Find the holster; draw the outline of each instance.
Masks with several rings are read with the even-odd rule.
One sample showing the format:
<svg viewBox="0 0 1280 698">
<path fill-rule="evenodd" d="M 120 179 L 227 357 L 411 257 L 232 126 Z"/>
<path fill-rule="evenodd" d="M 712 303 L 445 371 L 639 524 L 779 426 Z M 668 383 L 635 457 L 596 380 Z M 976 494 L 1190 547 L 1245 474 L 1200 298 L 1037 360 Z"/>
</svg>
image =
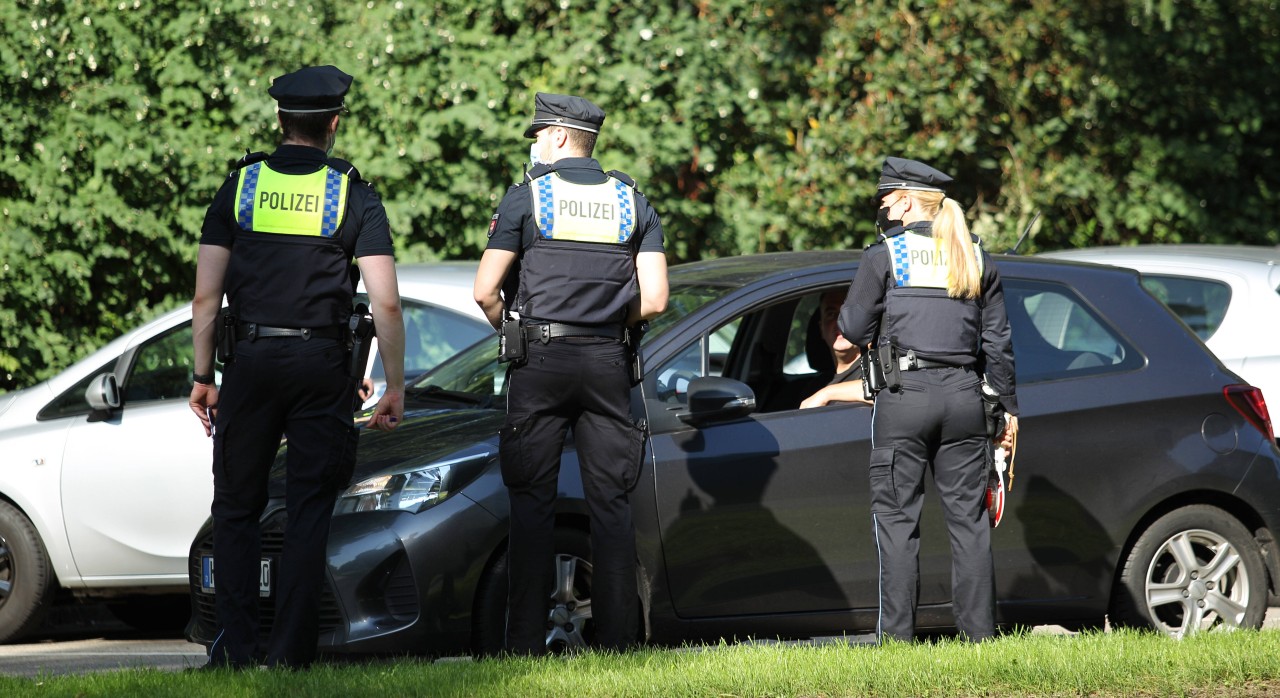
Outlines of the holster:
<svg viewBox="0 0 1280 698">
<path fill-rule="evenodd" d="M 863 347 L 858 358 L 862 368 L 862 375 L 863 395 L 866 400 L 873 400 L 878 392 L 884 388 L 884 374 L 875 358 L 874 353 L 868 348 Z"/>
<path fill-rule="evenodd" d="M 624 343 L 627 349 L 630 375 L 630 382 L 632 386 L 638 385 L 643 380 L 644 370 L 642 354 L 640 350 L 641 340 L 650 327 L 646 319 L 634 325 L 625 329 L 624 338 Z"/>
<path fill-rule="evenodd" d="M 896 391 L 901 387 L 902 381 L 897 349 L 892 340 L 888 339 L 874 348 L 862 349 L 859 360 L 863 370 L 864 399 L 873 400 L 876 394 L 885 389 Z"/>
<path fill-rule="evenodd" d="M 1000 433 L 1005 412 L 998 395 L 988 387 L 986 383 L 983 383 L 981 392 L 983 404 L 986 432 L 989 439 L 993 439 Z"/>
<path fill-rule="evenodd" d="M 362 303 L 356 306 L 348 321 L 348 335 L 347 342 L 349 350 L 349 363 L 348 376 L 358 380 L 364 378 L 373 337 L 377 334 L 372 315 L 367 306 Z"/>
<path fill-rule="evenodd" d="M 897 348 L 892 339 L 876 347 L 884 379 L 884 387 L 892 392 L 899 390 L 902 384 L 901 369 Z"/>
<path fill-rule="evenodd" d="M 230 307 L 221 309 L 220 317 L 215 329 L 216 343 L 215 351 L 217 361 L 225 365 L 231 362 L 234 358 L 234 349 L 236 341 L 236 335 L 237 317 L 231 313 Z"/>
<path fill-rule="evenodd" d="M 526 362 L 528 349 L 526 336 L 519 320 L 504 315 L 501 325 L 500 334 L 499 357 L 499 363 L 512 363 L 518 366 Z"/>
</svg>

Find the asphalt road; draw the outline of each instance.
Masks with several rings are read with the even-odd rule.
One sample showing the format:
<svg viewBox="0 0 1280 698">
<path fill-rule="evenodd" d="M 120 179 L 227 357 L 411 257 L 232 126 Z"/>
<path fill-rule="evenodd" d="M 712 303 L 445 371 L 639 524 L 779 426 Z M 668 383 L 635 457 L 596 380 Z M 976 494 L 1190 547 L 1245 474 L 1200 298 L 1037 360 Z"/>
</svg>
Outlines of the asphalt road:
<svg viewBox="0 0 1280 698">
<path fill-rule="evenodd" d="M 168 634 L 144 633 L 134 630 L 115 620 L 102 608 L 89 607 L 77 609 L 46 625 L 46 629 L 23 644 L 0 645 L 0 675 L 30 678 L 52 675 L 81 674 L 125 668 L 151 668 L 174 671 L 202 665 L 206 659 L 204 647 L 181 640 L 180 633 Z M 1263 628 L 1280 629 L 1280 607 L 1269 608 Z M 1039 626 L 1033 632 L 1065 632 L 1055 626 Z"/>
<path fill-rule="evenodd" d="M 125 668 L 155 668 L 176 671 L 203 664 L 207 658 L 203 646 L 186 642 L 179 632 L 150 633 L 135 630 L 117 620 L 100 605 L 86 605 L 61 610 L 24 644 L 0 645 L 0 675 L 31 678 L 47 675 L 81 674 Z"/>
</svg>

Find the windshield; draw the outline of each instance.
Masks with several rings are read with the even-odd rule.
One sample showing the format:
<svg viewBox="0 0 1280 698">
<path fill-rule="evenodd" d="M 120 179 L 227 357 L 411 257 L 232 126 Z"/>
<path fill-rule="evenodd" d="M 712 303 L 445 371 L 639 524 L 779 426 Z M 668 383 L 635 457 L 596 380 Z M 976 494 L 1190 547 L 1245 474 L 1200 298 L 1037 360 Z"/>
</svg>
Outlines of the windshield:
<svg viewBox="0 0 1280 698">
<path fill-rule="evenodd" d="M 407 390 L 422 396 L 463 402 L 483 406 L 501 406 L 493 399 L 505 395 L 506 364 L 498 364 L 498 341 L 496 334 L 471 346 L 410 383 Z M 724 285 L 673 284 L 669 297 L 667 310 L 650 322 L 650 329 L 642 341 L 643 345 L 668 330 L 683 318 L 724 295 L 737 287 Z"/>
</svg>

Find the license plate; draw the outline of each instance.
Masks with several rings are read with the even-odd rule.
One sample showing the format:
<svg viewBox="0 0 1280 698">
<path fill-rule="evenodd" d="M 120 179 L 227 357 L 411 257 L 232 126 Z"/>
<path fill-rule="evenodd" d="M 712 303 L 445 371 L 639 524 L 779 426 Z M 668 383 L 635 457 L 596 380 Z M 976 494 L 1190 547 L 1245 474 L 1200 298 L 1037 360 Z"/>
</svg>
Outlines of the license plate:
<svg viewBox="0 0 1280 698">
<path fill-rule="evenodd" d="M 215 593 L 214 559 L 211 555 L 201 556 L 201 588 L 204 593 Z M 259 591 L 260 597 L 270 597 L 272 588 L 271 558 L 262 558 L 260 565 L 260 584 Z"/>
</svg>

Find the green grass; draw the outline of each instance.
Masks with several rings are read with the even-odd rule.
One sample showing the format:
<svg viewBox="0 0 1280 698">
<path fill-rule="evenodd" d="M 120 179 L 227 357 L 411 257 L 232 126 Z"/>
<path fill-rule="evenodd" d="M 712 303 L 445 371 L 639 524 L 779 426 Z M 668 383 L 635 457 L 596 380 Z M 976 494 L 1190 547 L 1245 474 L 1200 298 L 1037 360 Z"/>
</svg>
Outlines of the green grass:
<svg viewBox="0 0 1280 698">
<path fill-rule="evenodd" d="M 853 646 L 837 642 L 814 645 L 748 644 L 674 650 L 650 649 L 621 655 L 585 653 L 567 657 L 441 662 L 383 660 L 362 665 L 322 665 L 307 671 L 183 672 L 131 670 L 80 676 L 46 676 L 35 679 L 0 678 L 0 696 L 171 696 L 183 698 L 261 696 L 323 696 L 562 697 L 566 696 L 744 698 L 891 696 L 1262 696 L 1280 692 L 1280 631 L 1240 632 L 1197 636 L 1179 641 L 1148 633 L 1119 631 L 1061 635 L 1010 635 L 977 647 L 945 639 L 936 643 Z"/>
</svg>

